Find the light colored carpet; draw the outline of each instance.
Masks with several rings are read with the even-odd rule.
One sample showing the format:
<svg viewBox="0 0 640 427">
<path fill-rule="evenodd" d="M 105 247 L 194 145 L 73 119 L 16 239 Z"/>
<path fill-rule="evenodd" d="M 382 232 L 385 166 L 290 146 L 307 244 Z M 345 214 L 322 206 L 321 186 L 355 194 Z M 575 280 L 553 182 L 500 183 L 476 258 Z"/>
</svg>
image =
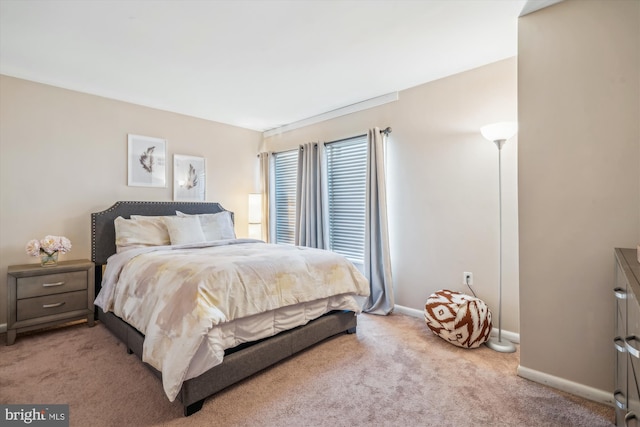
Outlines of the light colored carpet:
<svg viewBox="0 0 640 427">
<path fill-rule="evenodd" d="M 519 355 L 497 353 L 483 346 L 477 349 L 467 350 L 450 345 L 434 335 L 420 319 L 397 314 L 385 317 L 366 315 L 359 316 L 358 334 L 341 335 L 324 342 L 208 399 L 200 412 L 185 418 L 178 402 L 170 403 L 164 395 L 160 382 L 135 356 L 127 354 L 123 345 L 99 322 L 93 329 L 80 324 L 34 333 L 18 335 L 15 345 L 6 347 L 0 339 L 0 403 L 44 404 L 69 403 L 71 426 L 367 426 L 371 425 L 390 426 L 611 426 L 614 420 L 613 408 L 572 396 L 518 377 L 516 373 Z"/>
</svg>

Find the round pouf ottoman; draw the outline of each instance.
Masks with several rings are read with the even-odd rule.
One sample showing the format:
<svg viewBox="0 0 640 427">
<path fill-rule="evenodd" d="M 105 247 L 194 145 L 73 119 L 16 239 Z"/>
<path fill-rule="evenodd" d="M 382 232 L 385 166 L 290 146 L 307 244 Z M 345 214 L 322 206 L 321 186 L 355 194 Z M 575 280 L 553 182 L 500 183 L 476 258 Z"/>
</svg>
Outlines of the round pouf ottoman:
<svg viewBox="0 0 640 427">
<path fill-rule="evenodd" d="M 480 299 L 454 291 L 440 290 L 430 296 L 425 305 L 424 315 L 427 326 L 438 336 L 454 345 L 465 348 L 476 348 L 488 340 L 492 329 L 491 313 L 486 304 Z"/>
</svg>

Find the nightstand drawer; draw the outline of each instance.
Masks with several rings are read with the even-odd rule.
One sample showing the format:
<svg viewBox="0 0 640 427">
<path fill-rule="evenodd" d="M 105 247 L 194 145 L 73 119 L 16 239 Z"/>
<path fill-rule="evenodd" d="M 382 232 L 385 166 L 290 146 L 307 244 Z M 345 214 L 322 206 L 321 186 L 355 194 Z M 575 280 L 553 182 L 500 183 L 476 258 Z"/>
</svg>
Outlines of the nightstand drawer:
<svg viewBox="0 0 640 427">
<path fill-rule="evenodd" d="M 17 300 L 34 297 L 42 295 L 47 295 L 56 294 L 87 289 L 87 271 L 75 271 L 77 272 L 55 273 L 45 275 L 17 278 Z"/>
<path fill-rule="evenodd" d="M 34 318 L 78 310 L 87 309 L 87 300 L 88 296 L 86 290 L 80 291 L 23 299 L 17 301 L 17 321 L 21 321 Z"/>
</svg>

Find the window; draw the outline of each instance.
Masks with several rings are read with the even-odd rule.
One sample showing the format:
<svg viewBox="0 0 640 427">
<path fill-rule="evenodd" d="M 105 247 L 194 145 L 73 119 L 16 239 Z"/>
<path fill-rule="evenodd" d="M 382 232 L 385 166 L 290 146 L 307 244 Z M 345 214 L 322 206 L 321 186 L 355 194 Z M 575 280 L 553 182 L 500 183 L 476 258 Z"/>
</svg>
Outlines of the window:
<svg viewBox="0 0 640 427">
<path fill-rule="evenodd" d="M 366 217 L 366 181 L 367 159 L 367 135 L 357 137 L 326 144 L 328 193 L 329 235 L 329 249 L 343 255 L 356 264 L 364 264 L 365 225 Z"/>
<path fill-rule="evenodd" d="M 366 204 L 367 139 L 366 135 L 329 143 L 325 147 L 327 185 L 329 249 L 346 257 L 359 267 L 364 266 L 364 256 Z M 274 189 L 273 193 L 275 224 L 275 243 L 295 244 L 296 203 L 297 187 L 298 149 L 274 154 Z"/>
<path fill-rule="evenodd" d="M 275 243 L 295 244 L 296 186 L 298 162 L 298 149 L 274 154 L 274 176 L 275 186 L 274 190 L 275 210 Z"/>
</svg>

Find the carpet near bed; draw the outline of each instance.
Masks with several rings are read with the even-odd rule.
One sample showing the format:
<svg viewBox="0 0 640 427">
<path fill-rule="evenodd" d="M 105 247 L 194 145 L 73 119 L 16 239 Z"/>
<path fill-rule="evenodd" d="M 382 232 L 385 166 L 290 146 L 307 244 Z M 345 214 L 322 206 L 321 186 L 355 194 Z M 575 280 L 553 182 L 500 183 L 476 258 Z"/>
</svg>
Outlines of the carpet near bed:
<svg viewBox="0 0 640 427">
<path fill-rule="evenodd" d="M 450 426 L 473 425 L 509 426 L 612 426 L 613 408 L 570 395 L 516 376 L 520 355 L 496 353 L 485 347 L 469 350 L 451 346 L 430 332 L 421 319 L 396 314 L 385 316 L 359 315 L 358 335 L 341 335 L 323 342 L 205 400 L 203 410 L 186 419 L 182 415 L 182 407 L 178 402 L 168 403 L 159 382 L 135 356 L 128 355 L 122 343 L 100 324 L 90 329 L 83 324 L 22 335 L 14 346 L 4 346 L 5 335 L 0 335 L 0 401 L 6 403 L 70 403 L 70 426 L 199 426 L 212 425 L 237 426 L 272 426 L 295 425 L 320 426 Z"/>
</svg>

